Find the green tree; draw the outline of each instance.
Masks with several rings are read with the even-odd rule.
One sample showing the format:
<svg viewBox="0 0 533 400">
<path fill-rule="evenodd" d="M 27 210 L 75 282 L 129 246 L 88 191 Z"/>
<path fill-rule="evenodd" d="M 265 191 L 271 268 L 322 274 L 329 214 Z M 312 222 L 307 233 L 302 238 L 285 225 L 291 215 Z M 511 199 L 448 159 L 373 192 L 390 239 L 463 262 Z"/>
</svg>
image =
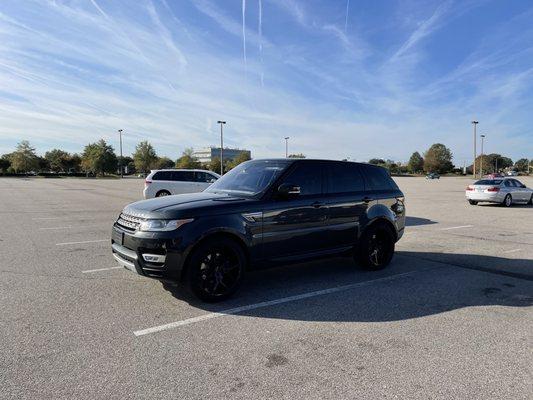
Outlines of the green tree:
<svg viewBox="0 0 533 400">
<path fill-rule="evenodd" d="M 381 159 L 373 158 L 368 161 L 369 164 L 377 165 L 381 165 L 385 164 L 385 160 Z"/>
<path fill-rule="evenodd" d="M 517 171 L 522 172 L 527 172 L 528 170 L 528 160 L 524 158 L 517 160 L 514 165 L 514 169 Z"/>
<path fill-rule="evenodd" d="M 46 152 L 44 157 L 48 162 L 51 170 L 56 172 L 60 172 L 68 170 L 68 164 L 70 160 L 71 156 L 70 154 L 62 150 L 58 149 L 54 149 Z"/>
<path fill-rule="evenodd" d="M 0 157 L 0 170 L 5 173 L 11 166 L 11 155 L 9 154 L 5 154 Z"/>
<path fill-rule="evenodd" d="M 175 162 L 169 158 L 167 157 L 162 157 L 157 160 L 156 167 L 158 169 L 165 169 L 172 168 L 175 166 Z"/>
<path fill-rule="evenodd" d="M 217 173 L 220 174 L 220 158 L 218 157 L 212 157 L 211 162 L 204 165 L 203 168 L 205 168 L 209 170 Z M 224 171 L 227 171 L 227 162 L 226 160 L 224 167 Z"/>
<path fill-rule="evenodd" d="M 449 172 L 453 169 L 453 165 L 452 160 L 453 156 L 451 152 L 445 145 L 440 143 L 436 143 L 429 148 L 424 155 L 424 171 L 428 172 L 432 172 L 445 173 Z"/>
<path fill-rule="evenodd" d="M 147 172 L 151 169 L 155 168 L 157 164 L 158 158 L 155 150 L 151 144 L 147 141 L 141 141 L 136 147 L 136 149 L 133 155 L 133 159 L 135 164 L 136 170 L 140 172 Z"/>
<path fill-rule="evenodd" d="M 82 158 L 77 154 L 75 153 L 71 155 L 67 161 L 66 166 L 66 170 L 69 172 L 80 172 L 82 168 L 81 167 Z"/>
<path fill-rule="evenodd" d="M 82 157 L 82 163 L 81 163 L 83 170 L 101 174 L 103 176 L 106 172 L 109 173 L 117 171 L 117 159 L 112 146 L 109 145 L 102 139 L 97 142 L 86 145 Z"/>
<path fill-rule="evenodd" d="M 424 164 L 424 160 L 422 156 L 421 156 L 419 152 L 414 152 L 409 159 L 407 167 L 409 172 L 413 173 L 417 173 L 423 171 Z"/>
<path fill-rule="evenodd" d="M 28 172 L 39 168 L 39 161 L 38 157 L 35 152 L 35 148 L 31 147 L 30 143 L 25 140 L 20 142 L 17 146 L 16 150 L 12 153 L 11 158 L 11 167 L 17 172 Z"/>
<path fill-rule="evenodd" d="M 294 158 L 303 159 L 307 157 L 302 153 L 298 153 L 296 154 L 290 154 L 289 153 L 288 158 Z"/>
<path fill-rule="evenodd" d="M 181 157 L 177 159 L 176 164 L 176 168 L 191 169 L 201 168 L 201 164 L 193 154 L 194 152 L 192 148 L 186 148 L 183 152 Z"/>
<path fill-rule="evenodd" d="M 243 152 L 239 154 L 235 157 L 235 158 L 228 161 L 227 166 L 228 170 L 230 170 L 234 168 L 240 164 L 247 161 L 251 159 L 249 154 L 247 152 Z"/>
</svg>

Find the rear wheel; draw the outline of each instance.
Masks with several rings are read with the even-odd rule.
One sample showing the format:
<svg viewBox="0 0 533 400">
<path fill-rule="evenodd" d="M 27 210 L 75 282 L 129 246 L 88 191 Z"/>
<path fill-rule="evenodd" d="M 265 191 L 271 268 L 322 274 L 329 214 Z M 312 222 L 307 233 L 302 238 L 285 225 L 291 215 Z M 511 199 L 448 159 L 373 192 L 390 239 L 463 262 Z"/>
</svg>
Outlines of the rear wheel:
<svg viewBox="0 0 533 400">
<path fill-rule="evenodd" d="M 162 190 L 156 193 L 156 197 L 169 196 L 170 194 L 171 193 L 166 190 Z"/>
<path fill-rule="evenodd" d="M 216 238 L 205 242 L 199 245 L 193 252 L 187 267 L 189 287 L 193 294 L 203 301 L 214 302 L 223 300 L 231 296 L 238 288 L 243 278 L 246 262 L 246 258 L 244 253 L 238 243 L 228 238 Z"/>
<path fill-rule="evenodd" d="M 506 207 L 510 207 L 512 204 L 512 198 L 510 194 L 507 194 L 502 204 Z"/>
<path fill-rule="evenodd" d="M 533 205 L 533 193 L 531 196 L 528 204 Z"/>
<path fill-rule="evenodd" d="M 478 202 L 473 200 L 469 200 L 469 204 L 472 205 L 477 205 L 478 203 Z"/>
<path fill-rule="evenodd" d="M 361 237 L 356 252 L 355 257 L 358 264 L 367 269 L 372 270 L 378 270 L 386 267 L 390 262 L 393 256 L 395 247 L 395 237 L 390 227 L 385 224 L 377 223 L 367 228 Z"/>
</svg>

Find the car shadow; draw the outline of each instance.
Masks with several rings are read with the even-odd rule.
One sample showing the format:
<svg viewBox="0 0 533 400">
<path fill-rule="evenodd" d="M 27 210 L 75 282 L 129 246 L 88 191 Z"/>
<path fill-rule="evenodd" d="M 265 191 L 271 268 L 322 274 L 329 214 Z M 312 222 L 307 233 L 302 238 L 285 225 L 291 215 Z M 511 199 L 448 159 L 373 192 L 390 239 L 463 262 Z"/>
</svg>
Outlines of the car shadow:
<svg viewBox="0 0 533 400">
<path fill-rule="evenodd" d="M 478 203 L 477 206 L 480 207 L 488 207 L 507 208 L 502 205 L 503 204 L 496 203 Z M 533 208 L 533 205 L 527 204 L 512 204 L 510 208 Z"/>
<path fill-rule="evenodd" d="M 425 218 L 416 217 L 406 216 L 406 223 L 405 221 L 406 226 L 417 226 L 426 225 L 437 224 L 438 222 Z"/>
<path fill-rule="evenodd" d="M 351 259 L 340 258 L 250 272 L 247 276 L 240 291 L 232 298 L 219 303 L 204 303 L 191 296 L 181 283 L 162 282 L 164 288 L 173 296 L 203 311 L 254 317 L 304 321 L 371 322 L 395 321 L 423 317 L 468 307 L 485 306 L 500 306 L 527 307 L 533 305 L 533 270 L 531 260 L 462 254 L 398 251 L 390 266 L 386 270 L 369 272 L 357 268 Z M 521 273 L 512 271 L 526 271 Z"/>
</svg>

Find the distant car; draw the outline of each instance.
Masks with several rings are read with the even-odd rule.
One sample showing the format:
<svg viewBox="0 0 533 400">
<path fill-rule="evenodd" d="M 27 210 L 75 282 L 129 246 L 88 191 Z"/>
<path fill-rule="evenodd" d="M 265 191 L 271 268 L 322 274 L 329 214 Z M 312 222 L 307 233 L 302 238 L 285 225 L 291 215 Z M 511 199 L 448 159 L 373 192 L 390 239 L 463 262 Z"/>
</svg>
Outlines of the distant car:
<svg viewBox="0 0 533 400">
<path fill-rule="evenodd" d="M 507 174 L 507 176 L 518 176 L 518 172 L 516 171 L 508 171 Z"/>
<path fill-rule="evenodd" d="M 201 192 L 221 177 L 212 171 L 184 169 L 165 169 L 163 170 L 154 170 L 145 178 L 145 187 L 143 193 L 143 197 L 147 199 L 164 196 L 179 194 Z"/>
<path fill-rule="evenodd" d="M 426 175 L 426 179 L 440 179 L 440 175 L 436 173 L 429 173 Z"/>
<path fill-rule="evenodd" d="M 516 179 L 504 177 L 506 178 L 488 179 L 477 180 L 474 184 L 467 186 L 466 191 L 466 198 L 471 205 L 476 205 L 480 202 L 484 202 L 499 203 L 506 207 L 510 207 L 513 203 L 533 204 L 533 190 L 528 188 Z"/>
<path fill-rule="evenodd" d="M 499 173 L 491 173 L 486 175 L 483 177 L 489 179 L 493 179 L 502 178 L 503 176 L 503 175 Z"/>
</svg>

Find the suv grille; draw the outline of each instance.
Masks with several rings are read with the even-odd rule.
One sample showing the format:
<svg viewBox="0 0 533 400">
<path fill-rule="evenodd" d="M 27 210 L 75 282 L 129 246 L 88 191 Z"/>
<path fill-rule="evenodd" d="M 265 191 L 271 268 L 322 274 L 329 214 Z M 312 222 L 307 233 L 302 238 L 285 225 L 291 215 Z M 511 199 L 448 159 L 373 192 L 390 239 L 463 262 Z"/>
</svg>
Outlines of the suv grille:
<svg viewBox="0 0 533 400">
<path fill-rule="evenodd" d="M 139 227 L 140 223 L 144 221 L 144 219 L 142 218 L 123 213 L 121 213 L 117 221 L 117 225 L 118 225 L 128 230 L 135 230 Z"/>
</svg>

